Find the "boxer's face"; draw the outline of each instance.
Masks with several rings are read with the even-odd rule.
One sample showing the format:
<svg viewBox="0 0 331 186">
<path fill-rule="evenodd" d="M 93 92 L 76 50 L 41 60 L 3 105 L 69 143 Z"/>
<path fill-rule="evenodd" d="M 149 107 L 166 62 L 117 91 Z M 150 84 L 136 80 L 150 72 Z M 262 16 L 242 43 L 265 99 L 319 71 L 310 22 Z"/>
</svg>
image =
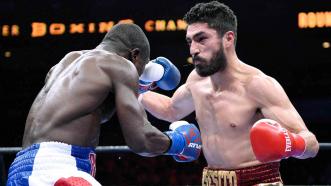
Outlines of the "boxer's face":
<svg viewBox="0 0 331 186">
<path fill-rule="evenodd" d="M 194 23 L 188 26 L 186 35 L 186 39 L 189 45 L 190 53 L 192 56 L 193 63 L 198 74 L 204 77 L 211 75 L 217 72 L 225 69 L 227 63 L 226 58 L 224 54 L 224 49 L 222 45 L 222 41 L 221 38 L 215 29 L 210 28 L 207 23 Z"/>
<path fill-rule="evenodd" d="M 142 74 L 145 68 L 145 64 L 146 65 L 148 61 L 146 63 L 146 61 L 141 59 L 140 56 L 136 58 L 137 59 L 133 61 L 136 68 L 140 77 L 141 73 Z"/>
<path fill-rule="evenodd" d="M 139 48 L 138 50 L 135 49 L 131 51 L 131 54 L 130 54 L 128 59 L 134 64 L 136 68 L 139 75 L 140 76 L 143 72 L 145 68 L 145 66 L 149 61 L 149 59 L 143 60 L 140 54 Z"/>
</svg>

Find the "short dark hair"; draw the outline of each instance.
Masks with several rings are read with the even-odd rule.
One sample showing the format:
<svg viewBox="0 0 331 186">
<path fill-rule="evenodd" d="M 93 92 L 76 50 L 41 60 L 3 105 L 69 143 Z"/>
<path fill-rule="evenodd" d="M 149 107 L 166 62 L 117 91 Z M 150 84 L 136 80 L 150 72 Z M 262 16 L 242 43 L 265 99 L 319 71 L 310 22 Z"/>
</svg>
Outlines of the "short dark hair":
<svg viewBox="0 0 331 186">
<path fill-rule="evenodd" d="M 212 2 L 204 3 L 199 3 L 194 6 L 185 14 L 184 19 L 189 25 L 195 23 L 207 23 L 209 27 L 214 29 L 219 33 L 221 37 L 228 31 L 233 31 L 235 35 L 235 42 L 236 44 L 237 34 L 237 19 L 233 11 L 226 5 L 217 1 L 210 1 Z"/>
<path fill-rule="evenodd" d="M 111 28 L 105 36 L 102 41 L 102 43 L 111 43 L 115 47 L 114 49 L 118 52 L 123 52 L 125 53 L 135 48 L 139 48 L 140 52 L 141 58 L 145 60 L 149 59 L 150 55 L 150 47 L 149 42 L 145 34 L 141 28 L 137 25 L 132 23 L 126 24 L 122 23 L 124 24 L 117 24 Z"/>
</svg>

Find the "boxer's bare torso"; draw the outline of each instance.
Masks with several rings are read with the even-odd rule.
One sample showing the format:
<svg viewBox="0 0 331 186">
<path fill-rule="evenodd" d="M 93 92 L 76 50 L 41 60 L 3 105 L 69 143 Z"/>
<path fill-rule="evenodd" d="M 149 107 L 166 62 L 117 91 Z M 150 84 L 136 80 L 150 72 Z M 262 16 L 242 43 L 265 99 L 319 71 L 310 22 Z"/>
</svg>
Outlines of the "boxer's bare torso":
<svg viewBox="0 0 331 186">
<path fill-rule="evenodd" d="M 98 143 L 100 127 L 100 123 L 107 121 L 113 114 L 115 109 L 114 102 L 114 97 L 111 91 L 111 84 L 105 70 L 110 63 L 117 63 L 113 60 L 123 60 L 125 59 L 105 51 L 96 50 L 90 51 L 78 51 L 69 53 L 56 65 L 51 69 L 47 75 L 44 87 L 41 90 L 32 105 L 27 120 L 23 140 L 23 148 L 32 144 L 47 141 L 57 141 L 75 145 L 86 146 L 96 146 Z"/>
<path fill-rule="evenodd" d="M 226 83 L 216 82 L 212 83 L 211 77 L 201 77 L 197 75 L 195 71 L 192 72 L 186 84 L 189 91 L 192 96 L 193 102 L 195 106 L 196 118 L 201 131 L 203 146 L 203 151 L 209 167 L 214 168 L 234 169 L 261 164 L 256 159 L 251 147 L 249 135 L 249 130 L 255 122 L 263 117 L 254 96 L 252 96 L 249 89 L 252 80 L 257 77 L 264 78 L 264 74 L 258 70 L 247 65 L 241 64 L 241 72 L 236 72 Z M 215 83 L 221 84 L 215 86 Z"/>
</svg>

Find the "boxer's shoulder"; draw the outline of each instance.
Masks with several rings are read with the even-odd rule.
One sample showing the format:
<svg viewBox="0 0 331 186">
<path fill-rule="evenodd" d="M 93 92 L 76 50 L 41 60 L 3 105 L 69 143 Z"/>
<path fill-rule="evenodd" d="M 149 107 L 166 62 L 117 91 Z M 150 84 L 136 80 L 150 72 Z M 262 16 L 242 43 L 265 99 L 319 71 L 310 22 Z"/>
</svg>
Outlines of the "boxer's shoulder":
<svg viewBox="0 0 331 186">
<path fill-rule="evenodd" d="M 95 58 L 99 60 L 104 59 L 108 59 L 108 60 L 113 58 L 117 58 L 117 56 L 119 56 L 114 53 L 109 52 L 109 51 L 98 49 L 92 49 L 94 50 L 84 51 L 80 51 L 81 54 L 88 59 L 89 58 Z"/>
<path fill-rule="evenodd" d="M 95 49 L 94 50 L 90 50 L 90 51 L 84 54 L 83 59 L 85 61 L 92 61 L 98 67 L 105 70 L 120 70 L 121 68 L 126 69 L 134 69 L 135 67 L 132 63 L 123 57 L 111 52 L 105 50 Z"/>
<path fill-rule="evenodd" d="M 261 72 L 254 74 L 250 76 L 249 80 L 247 81 L 247 85 L 248 89 L 249 89 L 253 91 L 263 91 L 269 89 L 270 89 L 276 85 L 277 83 L 277 81 L 272 77 L 265 74 Z"/>
<path fill-rule="evenodd" d="M 96 66 L 100 69 L 112 79 L 112 80 L 121 82 L 126 81 L 133 82 L 137 82 L 139 77 L 138 73 L 134 64 L 125 58 L 114 53 L 109 52 L 105 51 L 100 51 L 100 50 L 96 52 L 100 52 L 97 56 L 98 59 L 96 61 L 97 65 Z"/>
<path fill-rule="evenodd" d="M 84 54 L 85 53 L 87 52 L 85 51 L 72 51 L 68 53 L 64 56 L 67 57 L 78 57 Z"/>
<path fill-rule="evenodd" d="M 249 78 L 249 80 L 246 85 L 246 90 L 247 92 L 253 99 L 261 104 L 268 103 L 272 100 L 274 101 L 279 99 L 276 97 L 280 96 L 282 88 L 280 84 L 277 81 L 277 80 L 272 77 L 267 75 L 260 71 L 259 72 L 253 75 Z"/>
</svg>

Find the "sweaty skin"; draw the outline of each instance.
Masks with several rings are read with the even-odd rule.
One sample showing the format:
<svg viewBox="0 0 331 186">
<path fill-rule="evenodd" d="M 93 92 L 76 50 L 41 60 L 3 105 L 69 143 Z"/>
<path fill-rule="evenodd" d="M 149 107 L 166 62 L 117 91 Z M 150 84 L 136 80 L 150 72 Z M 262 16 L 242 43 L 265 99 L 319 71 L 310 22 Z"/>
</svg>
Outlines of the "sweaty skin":
<svg viewBox="0 0 331 186">
<path fill-rule="evenodd" d="M 215 73 L 209 76 L 203 77 L 198 74 L 196 69 L 191 72 L 186 82 L 175 91 L 174 95 L 170 98 L 166 96 L 150 91 L 143 94 L 141 101 L 147 111 L 158 118 L 169 121 L 174 121 L 182 118 L 195 111 L 196 116 L 196 120 L 199 125 L 202 138 L 202 146 L 204 155 L 210 168 L 221 169 L 237 169 L 261 164 L 256 158 L 253 152 L 250 141 L 250 130 L 253 124 L 258 120 L 262 118 L 269 118 L 277 121 L 285 128 L 302 136 L 306 143 L 306 150 L 301 158 L 314 157 L 318 151 L 318 143 L 315 137 L 306 127 L 304 122 L 290 101 L 280 84 L 273 78 L 264 74 L 259 70 L 240 61 L 235 53 L 234 44 L 234 34 L 230 31 L 220 37 L 216 31 L 209 27 L 207 23 L 194 23 L 188 26 L 186 36 L 192 57 L 198 57 L 205 60 L 193 60 L 194 65 L 209 65 L 213 55 L 222 48 L 227 62 L 226 68 Z"/>
<path fill-rule="evenodd" d="M 255 158 L 255 156 L 250 146 L 249 131 L 251 127 L 255 122 L 263 117 L 261 111 L 257 102 L 249 89 L 254 78 L 268 78 L 257 70 L 242 63 L 238 64 L 239 71 L 235 73 L 236 77 L 229 83 L 224 84 L 215 90 L 212 85 L 210 77 L 203 78 L 199 76 L 193 70 L 186 84 L 186 90 L 182 92 L 185 94 L 191 94 L 193 101 L 195 105 L 196 119 L 200 127 L 202 138 L 204 155 L 210 168 L 220 168 L 233 169 L 251 166 L 260 164 Z"/>
<path fill-rule="evenodd" d="M 79 51 L 71 52 L 64 57 L 61 61 L 50 70 L 46 77 L 45 84 L 34 101 L 28 116 L 24 133 L 23 142 L 23 148 L 32 144 L 47 141 L 57 141 L 74 145 L 94 147 L 98 145 L 100 130 L 100 123 L 107 122 L 116 109 L 124 137 L 128 145 L 136 152 L 144 152 L 163 153 L 169 146 L 169 138 L 161 132 L 157 130 L 148 122 L 145 111 L 137 101 L 138 79 L 139 75 L 133 63 L 120 56 L 110 52 L 103 50 L 94 49 L 89 51 Z"/>
</svg>

